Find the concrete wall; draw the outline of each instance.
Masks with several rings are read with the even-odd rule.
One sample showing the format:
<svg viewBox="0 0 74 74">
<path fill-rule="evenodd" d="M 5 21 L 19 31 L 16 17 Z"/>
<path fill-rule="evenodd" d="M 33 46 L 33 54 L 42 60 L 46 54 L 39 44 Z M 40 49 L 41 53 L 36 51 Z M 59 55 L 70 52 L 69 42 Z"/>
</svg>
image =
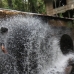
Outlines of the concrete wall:
<svg viewBox="0 0 74 74">
<path fill-rule="evenodd" d="M 44 21 L 48 23 L 53 26 L 56 26 L 58 28 L 59 27 L 63 27 L 72 28 L 70 29 L 71 33 L 71 36 L 74 41 L 74 34 L 73 23 L 73 19 L 63 18 L 56 17 L 50 16 L 39 14 L 33 13 L 23 12 L 14 10 L 0 9 L 0 18 L 3 19 L 4 18 L 5 20 L 8 16 L 8 18 L 12 16 L 21 15 L 23 15 L 25 18 L 26 15 L 35 17 L 39 17 L 40 18 Z"/>
<path fill-rule="evenodd" d="M 57 36 L 57 37 L 60 37 L 60 39 L 61 41 L 60 41 L 60 44 L 63 48 L 60 49 L 63 51 L 64 48 L 64 46 L 66 47 L 66 49 L 65 50 L 67 49 L 67 52 L 63 52 L 66 53 L 70 51 L 67 49 L 67 47 L 71 48 L 72 51 L 74 51 L 73 48 L 74 47 L 74 29 L 73 29 L 73 20 L 72 19 L 68 19 L 68 18 L 59 18 L 59 17 L 47 16 L 47 15 L 42 15 L 42 14 L 33 14 L 34 13 L 20 12 L 20 11 L 14 11 L 14 10 L 0 10 L 0 19 L 7 19 L 7 18 L 10 18 L 11 16 L 16 16 L 16 15 L 23 15 L 25 18 L 27 14 L 28 16 L 38 17 L 41 18 L 43 21 L 45 21 L 46 23 L 49 23 L 49 25 L 51 25 L 53 31 L 54 30 L 54 34 L 53 35 L 51 30 L 51 34 L 53 38 L 53 36 Z M 64 37 L 62 37 L 64 34 L 65 38 Z M 65 42 L 65 45 L 62 44 Z M 19 62 L 19 65 L 21 62 Z M 48 37 L 50 37 L 49 35 Z M 68 46 L 70 44 L 70 46 Z M 48 34 L 49 32 L 47 33 Z M 18 57 L 18 54 L 17 54 Z M 62 39 L 64 39 L 62 40 Z M 66 40 L 66 39 L 68 39 Z M 63 41 L 63 40 L 65 40 Z M 47 42 L 46 43 L 47 44 Z M 9 24 L 10 24 L 10 23 Z M 23 32 L 22 32 L 23 33 Z M 58 32 L 59 32 L 59 33 Z M 18 34 L 18 33 L 17 33 Z M 15 34 L 14 34 L 15 35 Z M 17 37 L 17 36 L 16 36 Z M 46 38 L 47 39 L 47 38 Z M 18 40 L 19 41 L 19 40 Z M 46 41 L 47 41 L 47 40 Z M 15 41 L 14 41 L 15 42 Z M 72 42 L 73 42 L 73 43 Z M 13 43 L 14 44 L 14 43 Z M 44 44 L 45 44 L 45 43 Z M 72 44 L 73 44 L 73 45 Z M 23 52 L 23 51 L 22 51 Z M 3 58 L 3 57 L 2 57 Z M 18 63 L 18 62 L 17 62 Z M 33 73 L 32 73 L 33 74 Z M 34 73 L 35 74 L 35 73 Z"/>
</svg>

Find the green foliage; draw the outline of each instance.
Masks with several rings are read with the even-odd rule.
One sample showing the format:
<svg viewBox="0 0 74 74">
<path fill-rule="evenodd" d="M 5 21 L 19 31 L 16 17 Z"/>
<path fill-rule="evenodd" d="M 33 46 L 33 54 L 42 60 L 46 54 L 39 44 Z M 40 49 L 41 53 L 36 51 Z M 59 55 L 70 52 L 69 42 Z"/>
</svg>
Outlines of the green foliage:
<svg viewBox="0 0 74 74">
<path fill-rule="evenodd" d="M 43 0 L 0 0 L 0 8 L 5 8 L 17 10 L 30 12 L 37 13 L 41 13 L 45 14 L 45 6 Z"/>
<path fill-rule="evenodd" d="M 9 8 L 8 5 L 7 0 L 0 0 L 0 7 L 3 8 Z"/>
<path fill-rule="evenodd" d="M 24 11 L 24 1 L 22 0 L 18 1 L 20 0 L 14 0 L 12 6 L 13 4 L 13 9 L 20 10 L 20 11 Z"/>
<path fill-rule="evenodd" d="M 2 1 L 0 0 L 0 7 L 4 6 L 2 5 Z"/>
<path fill-rule="evenodd" d="M 45 14 L 45 6 L 43 0 L 38 0 L 38 6 L 37 4 L 38 8 L 38 13 L 42 13 Z"/>
<path fill-rule="evenodd" d="M 37 11 L 37 0 L 28 0 L 29 4 L 30 11 L 36 13 Z"/>
</svg>

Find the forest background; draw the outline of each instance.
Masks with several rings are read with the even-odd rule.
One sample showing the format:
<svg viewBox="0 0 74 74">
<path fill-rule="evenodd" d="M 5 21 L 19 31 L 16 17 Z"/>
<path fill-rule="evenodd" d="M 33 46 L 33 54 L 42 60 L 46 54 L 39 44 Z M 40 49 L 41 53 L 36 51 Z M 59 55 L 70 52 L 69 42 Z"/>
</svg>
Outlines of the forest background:
<svg viewBox="0 0 74 74">
<path fill-rule="evenodd" d="M 46 13 L 45 10 L 45 5 L 43 0 L 0 0 L 0 8 L 3 8 L 17 10 L 27 12 L 38 13 L 45 14 Z"/>
</svg>

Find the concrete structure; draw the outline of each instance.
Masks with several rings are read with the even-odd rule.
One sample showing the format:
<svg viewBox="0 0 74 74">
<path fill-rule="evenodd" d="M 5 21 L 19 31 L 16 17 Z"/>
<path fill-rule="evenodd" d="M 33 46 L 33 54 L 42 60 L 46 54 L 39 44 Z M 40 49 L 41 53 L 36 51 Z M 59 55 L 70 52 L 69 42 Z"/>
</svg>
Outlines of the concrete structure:
<svg viewBox="0 0 74 74">
<path fill-rule="evenodd" d="M 69 28 L 73 27 L 73 19 L 66 18 L 62 18 L 53 16 L 49 16 L 40 14 L 32 13 L 24 12 L 13 10 L 4 9 L 0 9 L 0 18 L 4 18 L 17 15 L 21 15 L 26 16 L 24 15 L 32 16 L 41 17 L 41 18 L 45 20 L 43 21 L 46 21 L 52 25 L 56 26 L 60 26 L 71 27 Z"/>
<path fill-rule="evenodd" d="M 63 18 L 52 16 L 45 15 L 33 13 L 24 12 L 13 10 L 4 9 L 0 9 L 0 18 L 5 18 L 13 16 L 20 15 L 26 16 L 26 15 L 35 17 L 39 17 L 40 18 L 46 22 L 54 26 L 61 27 L 59 26 L 64 27 L 74 28 L 73 23 L 74 25 L 73 19 L 67 18 Z"/>
<path fill-rule="evenodd" d="M 23 15 L 25 18 L 26 15 L 35 17 L 39 17 L 40 18 L 44 21 L 48 23 L 53 26 L 58 27 L 64 27 L 71 28 L 71 32 L 72 30 L 71 35 L 72 39 L 74 40 L 74 28 L 73 23 L 74 25 L 73 20 L 73 19 L 66 18 L 62 18 L 53 16 L 49 16 L 40 14 L 32 13 L 24 12 L 13 10 L 4 9 L 0 9 L 0 17 L 1 19 L 5 19 L 11 17 L 12 16 Z"/>
<path fill-rule="evenodd" d="M 43 15 L 41 14 L 37 14 L 25 12 L 18 11 L 14 10 L 0 9 L 0 19 L 6 19 L 11 17 L 12 16 L 23 15 L 25 18 L 26 15 L 35 17 L 39 17 L 40 18 L 47 23 L 52 26 L 53 30 L 55 31 L 54 35 L 51 36 L 56 36 L 60 37 L 60 47 L 64 55 L 69 53 L 70 50 L 67 49 L 71 49 L 71 51 L 74 51 L 73 46 L 74 48 L 74 34 L 73 23 L 73 19 L 63 18 L 56 17 L 52 16 Z M 57 35 L 56 31 L 60 33 L 58 34 L 61 34 L 61 36 Z M 65 34 L 64 31 L 66 31 L 67 28 L 68 30 Z M 71 72 L 74 72 L 74 68 L 73 71 Z M 64 47 L 65 47 L 65 48 L 64 49 Z M 74 63 L 73 62 L 73 64 L 74 64 Z"/>
</svg>

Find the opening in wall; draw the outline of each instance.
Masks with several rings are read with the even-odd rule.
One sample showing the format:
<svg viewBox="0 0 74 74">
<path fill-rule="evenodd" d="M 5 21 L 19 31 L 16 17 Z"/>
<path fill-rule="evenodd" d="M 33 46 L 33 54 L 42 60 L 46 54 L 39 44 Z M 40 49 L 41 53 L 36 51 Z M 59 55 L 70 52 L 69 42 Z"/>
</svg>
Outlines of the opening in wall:
<svg viewBox="0 0 74 74">
<path fill-rule="evenodd" d="M 68 54 L 69 52 L 73 52 L 73 42 L 70 36 L 66 34 L 65 34 L 61 37 L 60 44 L 60 48 L 63 54 Z"/>
</svg>

